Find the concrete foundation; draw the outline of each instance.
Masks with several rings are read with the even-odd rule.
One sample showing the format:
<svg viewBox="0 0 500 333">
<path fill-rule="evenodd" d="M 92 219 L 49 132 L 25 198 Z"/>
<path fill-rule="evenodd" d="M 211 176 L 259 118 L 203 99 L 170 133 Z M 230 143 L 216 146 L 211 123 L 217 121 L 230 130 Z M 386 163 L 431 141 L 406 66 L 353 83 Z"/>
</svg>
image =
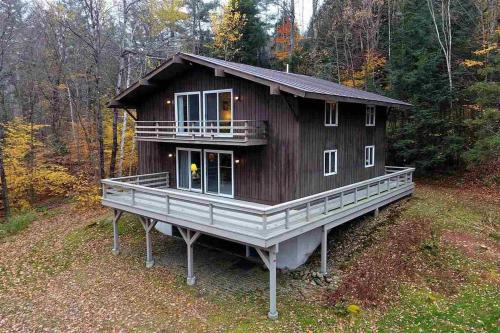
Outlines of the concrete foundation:
<svg viewBox="0 0 500 333">
<path fill-rule="evenodd" d="M 321 242 L 322 228 L 317 228 L 312 230 L 291 239 L 285 241 L 279 244 L 280 249 L 277 258 L 277 267 L 280 268 L 295 269 L 304 264 Z"/>
<path fill-rule="evenodd" d="M 172 236 L 172 225 L 167 223 L 161 222 L 160 221 L 155 225 L 155 229 L 161 233 L 162 233 L 168 236 Z"/>
</svg>

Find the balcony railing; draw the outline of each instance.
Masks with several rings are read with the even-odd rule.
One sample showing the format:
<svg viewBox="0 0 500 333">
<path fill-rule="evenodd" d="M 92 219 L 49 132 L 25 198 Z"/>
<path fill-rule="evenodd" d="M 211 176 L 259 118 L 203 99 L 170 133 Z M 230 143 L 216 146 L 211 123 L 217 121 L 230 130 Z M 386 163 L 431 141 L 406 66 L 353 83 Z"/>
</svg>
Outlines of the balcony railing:
<svg viewBox="0 0 500 333">
<path fill-rule="evenodd" d="M 263 121 L 249 120 L 234 120 L 230 121 L 137 121 L 135 127 L 135 135 L 136 139 L 144 141 L 151 141 L 190 142 L 215 144 L 228 143 L 244 145 L 258 145 L 267 143 L 267 122 Z"/>
<path fill-rule="evenodd" d="M 334 215 L 342 217 L 343 213 L 356 211 L 357 207 L 383 197 L 385 198 L 398 195 L 413 188 L 412 175 L 414 168 L 407 168 L 387 167 L 386 175 L 294 200 L 272 206 L 267 206 L 207 195 L 168 189 L 168 173 L 162 173 L 102 180 L 103 188 L 103 203 L 115 203 L 121 206 L 138 208 L 142 211 L 149 212 L 183 220 L 202 225 L 214 227 L 244 234 L 253 234 L 264 238 L 285 232 L 290 229 L 319 221 L 327 217 Z"/>
</svg>

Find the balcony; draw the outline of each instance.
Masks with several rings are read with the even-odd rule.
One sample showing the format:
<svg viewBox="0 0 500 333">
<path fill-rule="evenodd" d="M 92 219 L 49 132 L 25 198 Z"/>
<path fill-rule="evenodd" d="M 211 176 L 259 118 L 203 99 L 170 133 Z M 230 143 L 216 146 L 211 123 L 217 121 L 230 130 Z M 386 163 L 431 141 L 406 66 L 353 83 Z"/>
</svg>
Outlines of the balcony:
<svg viewBox="0 0 500 333">
<path fill-rule="evenodd" d="M 219 145 L 250 146 L 263 145 L 267 144 L 267 134 L 268 130 L 267 122 L 263 121 L 247 120 L 234 120 L 230 121 L 185 121 L 181 122 L 177 121 L 137 121 L 135 127 L 135 138 L 139 141 L 203 144 Z"/>
<path fill-rule="evenodd" d="M 106 206 L 136 214 L 216 236 L 261 247 L 268 247 L 318 227 L 327 225 L 331 227 L 341 224 L 412 193 L 414 188 L 412 180 L 413 168 L 386 167 L 386 175 L 272 206 L 169 188 L 169 172 L 101 180 L 103 187 L 102 203 Z"/>
</svg>

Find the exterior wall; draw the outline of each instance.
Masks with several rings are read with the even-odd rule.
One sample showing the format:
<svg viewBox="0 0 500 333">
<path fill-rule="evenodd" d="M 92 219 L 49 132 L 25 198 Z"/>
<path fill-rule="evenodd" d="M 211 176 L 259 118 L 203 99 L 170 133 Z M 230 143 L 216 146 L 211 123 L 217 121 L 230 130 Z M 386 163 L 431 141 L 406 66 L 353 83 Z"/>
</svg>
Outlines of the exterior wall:
<svg viewBox="0 0 500 333">
<path fill-rule="evenodd" d="M 297 190 L 298 197 L 302 197 L 354 183 L 378 176 L 383 175 L 385 171 L 386 145 L 385 137 L 386 115 L 386 107 L 376 107 L 376 121 L 374 127 L 365 126 L 365 104 L 339 103 L 338 126 L 324 127 L 324 102 L 308 100 L 300 102 L 300 139 L 299 160 L 300 170 Z M 337 174 L 324 177 L 323 158 L 324 150 L 337 149 Z M 374 167 L 364 168 L 364 148 L 369 145 L 375 145 L 375 163 Z"/>
<path fill-rule="evenodd" d="M 148 142 L 138 142 L 139 160 L 139 173 L 146 173 L 164 171 L 171 171 L 171 186 L 175 187 L 176 163 L 175 158 L 168 158 L 168 153 L 175 154 L 176 147 L 189 147 L 205 149 L 230 150 L 234 151 L 234 159 L 239 159 L 240 163 L 234 167 L 234 176 L 235 198 L 269 204 L 274 204 L 294 199 L 298 167 L 298 145 L 299 123 L 282 96 L 278 95 L 270 95 L 269 88 L 249 81 L 227 75 L 226 77 L 215 77 L 213 70 L 204 67 L 193 65 L 193 69 L 182 74 L 170 81 L 165 82 L 162 89 L 146 98 L 144 103 L 138 109 L 138 120 L 175 120 L 175 108 L 173 103 L 167 104 L 166 99 L 174 100 L 174 93 L 233 88 L 233 96 L 239 96 L 239 100 L 233 103 L 234 120 L 268 120 L 269 136 L 268 144 L 264 146 L 242 147 L 197 145 Z"/>
<path fill-rule="evenodd" d="M 270 95 L 269 88 L 246 80 L 228 75 L 224 77 L 215 77 L 213 70 L 193 64 L 192 69 L 163 84 L 160 90 L 144 99 L 144 103 L 137 108 L 139 120 L 175 120 L 174 93 L 233 88 L 233 96 L 239 96 L 239 100 L 233 103 L 234 120 L 267 120 L 269 127 L 268 145 L 246 147 L 198 145 L 150 142 L 138 142 L 139 162 L 139 173 L 148 173 L 166 171 L 171 172 L 171 186 L 176 188 L 176 147 L 224 150 L 232 150 L 240 163 L 234 166 L 234 198 L 268 204 L 276 204 L 357 182 L 384 174 L 385 170 L 385 137 L 386 107 L 376 107 L 376 127 L 365 127 L 365 104 L 339 103 L 339 127 L 324 127 L 324 101 L 297 98 L 299 111 L 296 117 L 282 95 Z M 323 152 L 328 149 L 337 149 L 337 175 L 323 176 Z M 365 145 L 375 145 L 375 167 L 364 168 L 364 149 Z M 174 154 L 171 159 L 167 154 Z M 171 104 L 165 103 L 169 99 Z"/>
</svg>

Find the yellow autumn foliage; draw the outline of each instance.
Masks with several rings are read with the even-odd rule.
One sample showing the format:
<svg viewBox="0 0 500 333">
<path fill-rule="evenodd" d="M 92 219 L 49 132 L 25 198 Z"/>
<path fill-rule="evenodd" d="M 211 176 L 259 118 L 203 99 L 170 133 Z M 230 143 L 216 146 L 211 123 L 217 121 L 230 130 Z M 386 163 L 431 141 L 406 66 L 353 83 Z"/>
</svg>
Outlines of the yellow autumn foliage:
<svg viewBox="0 0 500 333">
<path fill-rule="evenodd" d="M 8 180 L 8 185 L 11 205 L 15 209 L 23 210 L 30 207 L 30 199 L 38 200 L 55 196 L 65 196 L 72 192 L 73 185 L 76 179 L 65 167 L 53 163 L 50 159 L 48 149 L 37 137 L 38 133 L 45 125 L 30 125 L 21 118 L 18 117 L 7 123 L 5 127 L 4 152 L 4 160 L 6 176 Z"/>
<path fill-rule="evenodd" d="M 360 70 L 355 72 L 351 75 L 345 72 L 343 73 L 342 84 L 350 87 L 361 88 L 365 86 L 367 78 L 371 76 L 378 70 L 384 67 L 386 63 L 386 58 L 373 50 L 368 50 L 364 56 L 364 61 L 362 66 Z"/>
<path fill-rule="evenodd" d="M 238 1 L 230 1 L 222 7 L 222 12 L 213 14 L 211 16 L 211 24 L 214 35 L 214 40 L 211 46 L 213 50 L 217 55 L 222 57 L 226 60 L 233 60 L 234 56 L 239 52 L 238 43 L 243 36 L 243 29 L 247 21 L 246 16 L 237 10 L 239 5 Z"/>
</svg>

